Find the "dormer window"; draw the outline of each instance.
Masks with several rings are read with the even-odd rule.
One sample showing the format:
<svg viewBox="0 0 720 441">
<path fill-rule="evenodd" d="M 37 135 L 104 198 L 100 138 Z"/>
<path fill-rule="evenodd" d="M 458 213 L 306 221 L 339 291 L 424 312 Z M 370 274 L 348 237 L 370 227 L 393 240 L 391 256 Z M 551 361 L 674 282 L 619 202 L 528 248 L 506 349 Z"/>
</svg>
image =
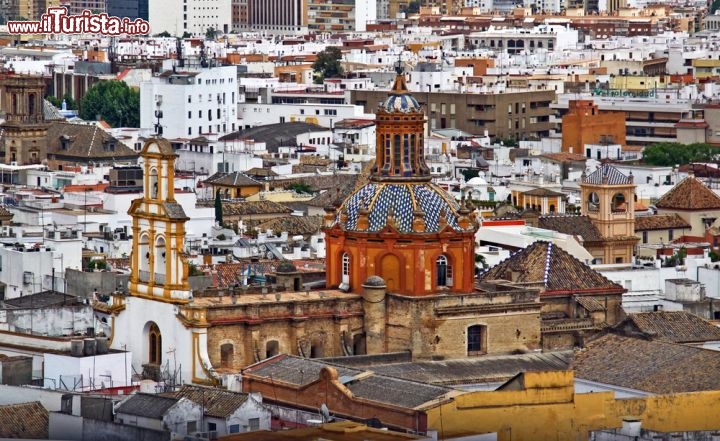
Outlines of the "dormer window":
<svg viewBox="0 0 720 441">
<path fill-rule="evenodd" d="M 116 147 L 116 142 L 114 141 L 107 141 L 103 143 L 103 149 L 106 151 L 115 151 Z"/>
<path fill-rule="evenodd" d="M 65 135 L 64 135 L 60 137 L 60 146 L 61 150 L 68 150 L 70 147 L 72 143 L 72 139 L 69 137 Z"/>
</svg>

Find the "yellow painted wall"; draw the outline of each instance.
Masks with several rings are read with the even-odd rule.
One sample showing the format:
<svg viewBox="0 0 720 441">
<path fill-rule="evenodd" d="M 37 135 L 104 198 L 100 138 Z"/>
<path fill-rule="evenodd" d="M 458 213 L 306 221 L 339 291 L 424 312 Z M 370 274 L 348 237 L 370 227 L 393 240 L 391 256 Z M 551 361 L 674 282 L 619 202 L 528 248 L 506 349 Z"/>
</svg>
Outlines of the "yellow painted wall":
<svg viewBox="0 0 720 441">
<path fill-rule="evenodd" d="M 438 430 L 441 437 L 462 436 L 474 433 L 497 432 L 499 441 L 540 440 L 587 440 L 589 431 L 621 427 L 623 417 L 631 416 L 641 418 L 643 428 L 665 432 L 711 430 L 720 427 L 715 411 L 720 405 L 720 391 L 713 391 L 657 396 L 633 399 L 616 399 L 613 392 L 574 394 L 573 371 L 524 373 L 521 390 L 486 391 L 472 392 L 456 397 L 454 401 L 428 411 L 428 427 Z"/>
</svg>

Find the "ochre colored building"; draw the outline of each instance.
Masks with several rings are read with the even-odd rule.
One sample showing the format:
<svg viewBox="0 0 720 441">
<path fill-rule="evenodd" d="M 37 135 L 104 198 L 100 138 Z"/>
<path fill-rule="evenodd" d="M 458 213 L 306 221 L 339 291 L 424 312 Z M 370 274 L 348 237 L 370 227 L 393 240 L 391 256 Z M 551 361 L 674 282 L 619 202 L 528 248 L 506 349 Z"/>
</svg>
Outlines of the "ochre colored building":
<svg viewBox="0 0 720 441">
<path fill-rule="evenodd" d="M 570 100 L 568 112 L 562 118 L 562 152 L 585 154 L 585 144 L 619 144 L 625 147 L 626 141 L 626 126 L 624 113 L 617 112 L 600 112 L 596 104 L 591 100 Z"/>
</svg>

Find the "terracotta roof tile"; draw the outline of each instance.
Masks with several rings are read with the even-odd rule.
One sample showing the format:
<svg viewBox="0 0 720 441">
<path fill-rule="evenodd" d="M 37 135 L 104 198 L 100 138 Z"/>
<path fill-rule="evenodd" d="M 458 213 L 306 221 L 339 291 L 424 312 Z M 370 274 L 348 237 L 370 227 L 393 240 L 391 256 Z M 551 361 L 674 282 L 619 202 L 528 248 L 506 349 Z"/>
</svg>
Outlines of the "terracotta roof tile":
<svg viewBox="0 0 720 441">
<path fill-rule="evenodd" d="M 720 196 L 717 195 L 703 183 L 695 177 L 689 176 L 676 185 L 654 204 L 657 208 L 683 210 L 697 210 L 720 209 Z"/>
<path fill-rule="evenodd" d="M 247 400 L 248 395 L 246 394 L 228 391 L 217 388 L 183 385 L 180 390 L 174 393 L 174 398 L 186 398 L 204 407 L 205 415 L 218 418 L 226 418 L 233 415 L 238 408 Z"/>
<path fill-rule="evenodd" d="M 538 227 L 551 230 L 581 238 L 585 242 L 601 241 L 602 237 L 598 229 L 592 222 L 589 217 L 585 215 L 581 216 L 573 215 L 550 215 L 546 216 L 542 216 L 538 218 Z"/>
<path fill-rule="evenodd" d="M 635 231 L 641 231 L 658 230 L 691 228 L 690 224 L 679 216 L 678 214 L 672 214 L 668 215 L 639 216 L 635 220 Z"/>
<path fill-rule="evenodd" d="M 720 328 L 693 314 L 683 311 L 659 311 L 653 312 L 630 314 L 618 327 L 630 326 L 639 332 L 654 340 L 679 343 L 691 343 L 711 341 L 720 341 Z"/>
<path fill-rule="evenodd" d="M 720 370 L 720 352 L 680 344 L 634 338 L 613 334 L 606 334 L 598 338 L 587 342 L 585 348 L 577 352 L 573 364 L 576 377 L 592 381 L 660 394 L 691 392 L 720 389 L 720 378 L 717 374 Z"/>
<path fill-rule="evenodd" d="M 551 242 L 538 241 L 501 262 L 479 276 L 479 281 L 502 280 L 509 280 L 515 283 L 528 284 L 538 284 L 544 287 L 544 294 L 551 295 L 555 290 L 570 293 L 594 292 L 606 290 L 623 291 L 622 287 L 591 268 Z"/>
<path fill-rule="evenodd" d="M 288 208 L 281 204 L 271 201 L 264 201 L 222 202 L 223 211 L 223 215 L 232 216 L 242 216 L 260 214 L 286 214 L 288 215 L 292 213 L 292 209 Z"/>
<path fill-rule="evenodd" d="M 323 222 L 323 216 L 288 216 L 271 220 L 258 225 L 258 228 L 263 231 L 270 229 L 274 232 L 287 232 L 289 236 L 299 235 L 308 236 L 319 232 Z"/>
<path fill-rule="evenodd" d="M 49 156 L 54 155 L 60 158 L 71 158 L 87 160 L 105 158 L 137 158 L 139 154 L 125 145 L 96 125 L 68 123 L 64 122 L 53 122 L 48 129 L 47 138 L 47 151 Z M 110 144 L 114 144 L 114 149 L 110 148 Z"/>
<path fill-rule="evenodd" d="M 226 173 L 218 172 L 206 179 L 204 183 L 215 186 L 244 187 L 261 187 L 264 185 L 240 172 Z"/>
<path fill-rule="evenodd" d="M 39 401 L 20 404 L 8 405 L 0 405 L 0 438 L 48 439 L 49 435 L 49 414 Z"/>
</svg>

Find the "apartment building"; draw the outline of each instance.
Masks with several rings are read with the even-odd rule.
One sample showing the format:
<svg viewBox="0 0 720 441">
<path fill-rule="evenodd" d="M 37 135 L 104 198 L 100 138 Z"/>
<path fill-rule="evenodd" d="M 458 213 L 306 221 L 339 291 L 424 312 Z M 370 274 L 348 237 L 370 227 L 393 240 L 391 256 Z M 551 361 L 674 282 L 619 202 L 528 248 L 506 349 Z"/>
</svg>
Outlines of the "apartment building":
<svg viewBox="0 0 720 441">
<path fill-rule="evenodd" d="M 159 118 L 163 131 L 163 135 L 168 138 L 192 138 L 200 135 L 213 133 L 222 135 L 236 130 L 237 70 L 236 66 L 222 66 L 183 71 L 167 71 L 140 84 L 141 106 L 140 123 L 142 128 L 151 129 L 157 125 L 159 112 L 163 115 Z"/>
<path fill-rule="evenodd" d="M 194 36 L 204 36 L 209 28 L 225 33 L 231 32 L 232 8 L 231 0 L 215 0 L 211 2 L 204 0 L 166 0 L 164 1 L 150 1 L 148 12 L 151 34 L 166 32 L 176 36 L 180 36 L 187 32 Z"/>
<path fill-rule="evenodd" d="M 232 0 L 233 30 L 237 32 L 246 31 L 262 31 L 272 34 L 291 34 L 307 32 L 308 13 L 307 8 L 307 0 Z"/>
<path fill-rule="evenodd" d="M 320 32 L 357 31 L 363 32 L 367 30 L 367 21 L 375 21 L 377 18 L 377 0 L 307 0 L 307 7 L 308 27 L 311 31 Z"/>
<path fill-rule="evenodd" d="M 555 98 L 555 90 L 506 89 L 495 93 L 475 93 L 437 92 L 417 93 L 413 95 L 426 110 L 430 130 L 449 128 L 454 128 L 475 135 L 482 135 L 487 131 L 488 135 L 496 139 L 511 138 L 519 140 L 530 139 L 538 139 L 549 135 L 554 126 L 549 117 L 555 112 L 550 106 Z M 388 92 L 377 90 L 352 90 L 351 95 L 351 103 L 362 106 L 366 113 L 373 113 Z"/>
</svg>

